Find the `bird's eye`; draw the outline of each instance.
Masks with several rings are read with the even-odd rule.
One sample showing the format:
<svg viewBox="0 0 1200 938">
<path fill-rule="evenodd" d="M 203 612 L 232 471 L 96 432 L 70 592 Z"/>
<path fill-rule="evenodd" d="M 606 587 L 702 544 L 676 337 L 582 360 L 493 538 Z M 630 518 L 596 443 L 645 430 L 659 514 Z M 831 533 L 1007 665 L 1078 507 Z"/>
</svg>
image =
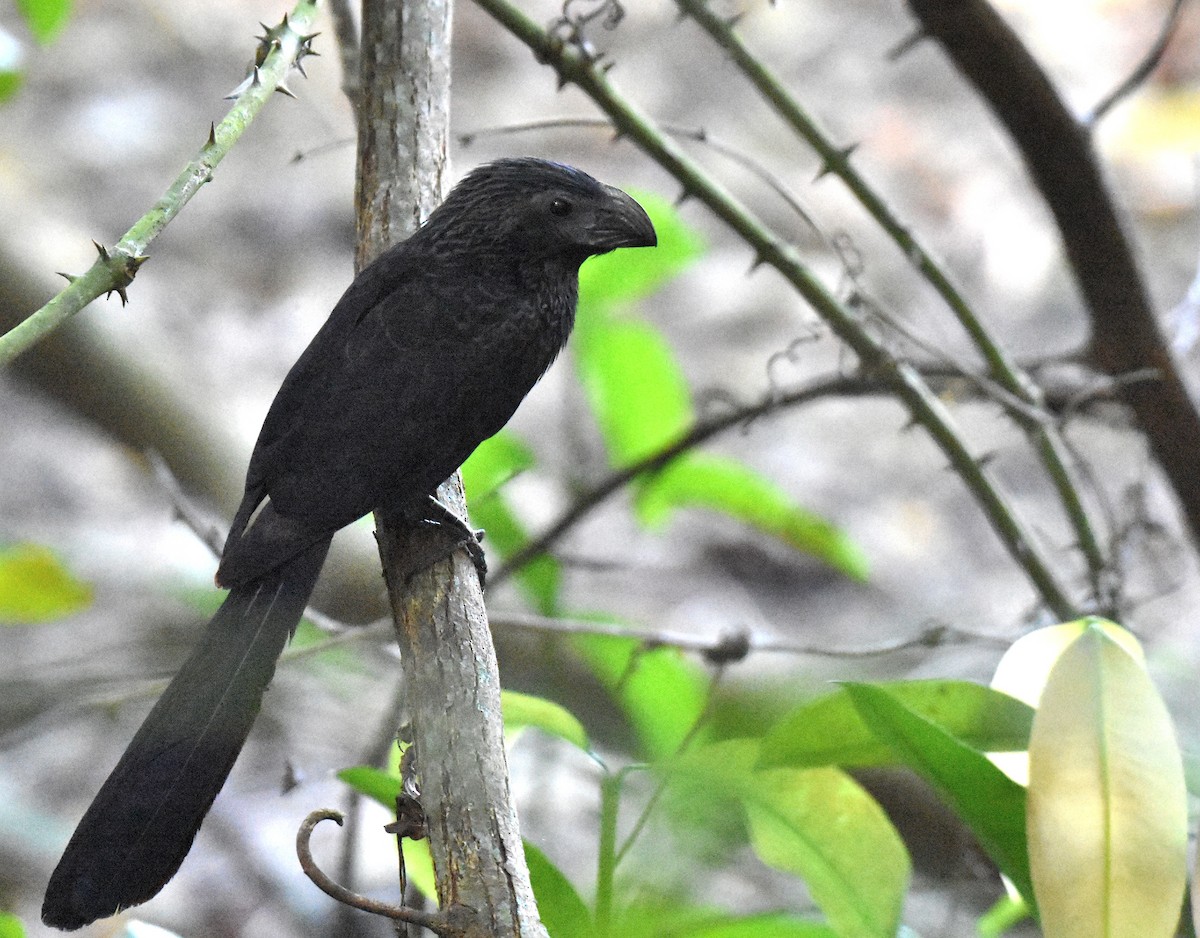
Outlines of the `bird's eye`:
<svg viewBox="0 0 1200 938">
<path fill-rule="evenodd" d="M 560 198 L 555 198 L 551 203 L 549 207 L 550 212 L 555 215 L 561 217 L 569 215 L 573 209 L 572 203 L 566 199 Z"/>
</svg>

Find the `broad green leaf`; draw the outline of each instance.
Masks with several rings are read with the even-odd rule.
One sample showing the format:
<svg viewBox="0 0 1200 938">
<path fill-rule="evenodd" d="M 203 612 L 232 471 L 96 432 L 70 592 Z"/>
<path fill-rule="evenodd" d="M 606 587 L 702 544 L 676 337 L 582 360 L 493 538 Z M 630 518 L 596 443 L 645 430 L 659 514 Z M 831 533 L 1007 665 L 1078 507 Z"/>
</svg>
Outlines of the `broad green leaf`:
<svg viewBox="0 0 1200 938">
<path fill-rule="evenodd" d="M 779 913 L 738 916 L 721 910 L 664 902 L 653 904 L 642 901 L 619 911 L 619 917 L 611 934 L 623 938 L 735 938 L 839 938 L 838 933 L 827 925 Z"/>
<path fill-rule="evenodd" d="M 474 502 L 490 496 L 505 483 L 515 476 L 533 466 L 534 458 L 530 448 L 509 431 L 502 430 L 481 443 L 461 467 L 464 488 L 469 502 Z"/>
<path fill-rule="evenodd" d="M 1030 745 L 1029 848 L 1034 886 L 1045 932 L 1058 938 L 1115 938 L 1137 934 L 1138 938 L 1169 938 L 1175 934 L 1186 884 L 1188 817 L 1182 762 L 1168 711 L 1141 664 L 1106 633 L 1111 623 L 1092 623 L 1061 656 L 1050 673 L 1033 726 Z"/>
<path fill-rule="evenodd" d="M 373 799 L 389 810 L 395 811 L 397 798 L 401 791 L 401 781 L 398 775 L 386 771 L 372 766 L 361 765 L 343 769 L 336 774 L 338 778 L 362 794 Z"/>
<path fill-rule="evenodd" d="M 976 835 L 987 852 L 1028 901 L 1033 901 L 1025 836 L 1025 790 L 1002 772 L 983 755 L 904 703 L 883 687 L 852 683 L 844 685 L 864 721 L 880 740 L 887 743 L 901 760 L 928 780 Z"/>
<path fill-rule="evenodd" d="M 805 704 L 781 719 L 764 737 L 760 768 L 789 766 L 798 768 L 825 765 L 858 766 L 895 763 L 897 755 L 865 722 L 846 687 L 832 693 Z M 986 752 L 1025 750 L 1034 714 L 1030 707 L 1006 695 L 976 683 L 953 680 L 919 680 L 879 685 L 914 713 L 934 723 L 972 748 Z"/>
<path fill-rule="evenodd" d="M 685 225 L 674 206 L 658 195 L 634 191 L 633 195 L 647 212 L 654 224 L 659 244 L 654 250 L 623 251 L 591 258 L 583 266 L 580 272 L 580 304 L 586 313 L 588 307 L 626 302 L 649 296 L 704 253 L 705 247 L 700 236 Z"/>
<path fill-rule="evenodd" d="M 780 487 L 743 465 L 725 458 L 704 453 L 692 452 L 676 460 L 648 479 L 638 492 L 636 505 L 640 519 L 649 527 L 662 526 L 676 507 L 704 507 L 722 512 L 823 561 L 851 578 L 865 581 L 868 571 L 867 561 L 861 549 L 834 525 L 794 503 Z"/>
<path fill-rule="evenodd" d="M 592 938 L 594 931 L 591 913 L 571 883 L 540 849 L 525 840 L 524 844 L 525 856 L 536 901 L 539 915 L 551 938 Z"/>
<path fill-rule="evenodd" d="M 9 913 L 0 912 L 0 938 L 24 938 L 25 934 L 25 930 L 21 921 L 17 916 Z"/>
<path fill-rule="evenodd" d="M 17 5 L 28 25 L 31 32 L 39 43 L 46 44 L 52 42 L 66 25 L 71 15 L 71 0 L 17 0 Z"/>
<path fill-rule="evenodd" d="M 546 699 L 509 690 L 501 690 L 502 714 L 506 733 L 525 727 L 534 727 L 565 740 L 586 752 L 589 747 L 587 733 L 577 718 L 562 706 Z"/>
<path fill-rule="evenodd" d="M 92 598 L 91 587 L 73 577 L 49 549 L 36 544 L 16 544 L 0 550 L 0 624 L 30 624 L 60 619 L 88 607 Z"/>
<path fill-rule="evenodd" d="M 673 352 L 661 334 L 646 322 L 597 308 L 587 315 L 579 315 L 573 343 L 573 357 L 582 384 L 601 431 L 612 464 L 626 466 L 655 453 L 684 435 L 695 420 L 689 390 Z"/>
<path fill-rule="evenodd" d="M 802 877 L 813 899 L 835 932 L 845 938 L 895 938 L 911 866 L 904 845 L 879 804 L 846 774 L 834 768 L 755 770 L 759 749 L 757 740 L 728 740 L 695 749 L 669 764 L 668 769 L 700 781 L 712 797 L 734 798 L 745 811 L 752 847 L 765 864 Z"/>
<path fill-rule="evenodd" d="M 690 930 L 687 938 L 840 938 L 840 934 L 828 925 L 807 921 L 786 915 L 769 913 L 738 918 L 732 918 Z"/>
<path fill-rule="evenodd" d="M 646 756 L 652 759 L 674 754 L 703 711 L 706 699 L 708 682 L 702 670 L 684 657 L 677 649 L 666 647 L 647 649 L 640 640 L 594 635 L 580 635 L 572 639 L 573 646 L 600 680 L 621 704 Z"/>
</svg>

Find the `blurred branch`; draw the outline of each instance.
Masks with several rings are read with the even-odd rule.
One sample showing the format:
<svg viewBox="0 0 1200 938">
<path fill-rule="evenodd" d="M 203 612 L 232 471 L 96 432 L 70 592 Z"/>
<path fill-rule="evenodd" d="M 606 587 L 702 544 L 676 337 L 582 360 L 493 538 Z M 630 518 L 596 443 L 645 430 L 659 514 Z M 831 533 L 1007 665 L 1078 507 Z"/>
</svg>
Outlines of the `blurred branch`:
<svg viewBox="0 0 1200 938">
<path fill-rule="evenodd" d="M 1091 313 L 1090 360 L 1112 376 L 1154 370 L 1158 381 L 1122 384 L 1122 398 L 1134 413 L 1152 451 L 1175 492 L 1196 545 L 1200 545 L 1200 474 L 1196 470 L 1196 454 L 1200 452 L 1200 417 L 1161 330 L 1140 273 L 1094 153 L 1088 129 L 1073 117 L 1036 61 L 1001 17 L 982 0 L 908 0 L 910 9 L 1000 119 L 1021 152 L 1033 181 L 1055 217 L 1075 279 Z"/>
<path fill-rule="evenodd" d="M 943 647 L 953 644 L 987 643 L 1006 648 L 1010 642 L 944 625 L 931 626 L 912 636 L 858 648 L 836 648 L 827 644 L 809 645 L 754 634 L 748 629 L 734 629 L 712 636 L 666 630 L 645 630 L 620 623 L 545 617 L 523 613 L 492 613 L 491 621 L 494 628 L 513 628 L 552 634 L 581 635 L 598 635 L 640 641 L 648 651 L 662 646 L 700 653 L 709 664 L 720 665 L 738 662 L 755 653 L 770 653 L 837 658 L 864 658 L 884 656 L 909 649 Z"/>
<path fill-rule="evenodd" d="M 859 358 L 864 372 L 885 381 L 916 422 L 925 428 L 982 507 L 994 530 L 1055 616 L 1074 619 L 1078 610 L 1043 556 L 1041 548 L 994 483 L 986 469 L 970 453 L 950 414 L 911 364 L 898 359 L 838 301 L 802 263 L 795 249 L 768 229 L 757 217 L 714 181 L 608 82 L 606 71 L 584 47 L 568 45 L 535 23 L 506 0 L 475 0 L 478 5 L 530 48 L 537 58 L 555 70 L 561 84 L 575 84 L 611 118 L 619 133 L 628 137 L 682 185 L 684 197 L 697 197 L 753 249 L 756 265 L 766 264 L 779 272 Z"/>
<path fill-rule="evenodd" d="M 147 257 L 148 246 L 213 175 L 214 170 L 275 91 L 291 95 L 285 83 L 290 72 L 309 53 L 312 36 L 308 32 L 316 16 L 316 0 L 301 0 L 279 26 L 267 29 L 261 40 L 248 78 L 235 91 L 236 101 L 224 119 L 210 129 L 209 138 L 154 206 L 133 225 L 111 250 L 97 243 L 99 257 L 83 275 L 64 275 L 70 283 L 56 296 L 0 338 L 0 366 L 4 366 L 101 295 L 116 292 L 127 302 L 126 289 Z"/>
<path fill-rule="evenodd" d="M 1030 439 L 1057 494 L 1088 567 L 1095 605 L 1107 609 L 1111 604 L 1106 585 L 1114 581 L 1104 575 L 1110 563 L 1102 550 L 1072 470 L 1066 445 L 1054 427 L 1039 417 L 1044 403 L 1040 388 L 1003 350 L 945 272 L 916 237 L 911 228 L 900 221 L 882 198 L 849 162 L 855 146 L 837 147 L 782 83 L 744 46 L 730 22 L 713 13 L 706 0 L 675 0 L 683 14 L 691 17 L 731 58 L 735 65 L 788 126 L 817 153 L 822 161 L 820 175 L 835 174 L 947 305 L 988 365 L 991 378 L 1004 390 L 1029 406 L 1027 412 L 1009 411 Z"/>
<path fill-rule="evenodd" d="M 1162 25 L 1159 34 L 1149 50 L 1127 78 L 1102 99 L 1082 121 L 1085 126 L 1092 128 L 1118 103 L 1138 88 L 1151 74 L 1159 63 L 1175 32 L 1185 0 L 1172 0 L 1172 4 Z"/>
<path fill-rule="evenodd" d="M 362 88 L 362 61 L 359 30 L 356 23 L 350 0 L 331 0 L 330 5 L 331 14 L 335 25 L 335 30 L 342 71 L 342 90 L 349 101 L 352 113 L 357 121 L 360 111 Z"/>
</svg>

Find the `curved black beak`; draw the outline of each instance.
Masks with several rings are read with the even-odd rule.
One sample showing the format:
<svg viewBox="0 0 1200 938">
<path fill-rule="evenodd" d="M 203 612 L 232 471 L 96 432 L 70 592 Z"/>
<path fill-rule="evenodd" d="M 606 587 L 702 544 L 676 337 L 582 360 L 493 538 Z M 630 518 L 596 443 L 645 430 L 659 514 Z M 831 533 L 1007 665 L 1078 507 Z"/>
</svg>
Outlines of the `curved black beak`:
<svg viewBox="0 0 1200 938">
<path fill-rule="evenodd" d="M 609 186 L 604 187 L 609 198 L 596 212 L 590 232 L 590 245 L 595 253 L 605 253 L 621 247 L 653 247 L 657 245 L 657 237 L 651 220 L 638 202 L 622 190 Z"/>
</svg>

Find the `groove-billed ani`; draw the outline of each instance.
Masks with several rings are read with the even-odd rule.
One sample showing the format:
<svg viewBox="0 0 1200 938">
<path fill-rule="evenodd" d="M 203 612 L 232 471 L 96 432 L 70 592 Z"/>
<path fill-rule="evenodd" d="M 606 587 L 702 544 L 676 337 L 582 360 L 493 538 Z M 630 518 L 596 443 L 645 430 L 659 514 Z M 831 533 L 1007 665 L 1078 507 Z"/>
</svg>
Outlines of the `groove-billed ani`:
<svg viewBox="0 0 1200 938">
<path fill-rule="evenodd" d="M 269 411 L 250 461 L 244 498 L 234 518 L 217 573 L 217 582 L 231 590 L 193 652 L 152 710 L 83 818 L 50 881 L 41 915 L 47 924 L 69 930 L 151 898 L 174 875 L 243 745 L 281 651 L 301 617 L 335 531 L 374 510 L 414 517 L 436 507 L 431 495 L 482 441 L 498 431 L 560 352 L 574 323 L 580 265 L 587 257 L 625 246 L 654 246 L 657 238 L 648 216 L 631 197 L 571 167 L 534 159 L 506 159 L 471 172 L 413 236 L 387 251 L 359 274 L 285 379 Z"/>
</svg>

